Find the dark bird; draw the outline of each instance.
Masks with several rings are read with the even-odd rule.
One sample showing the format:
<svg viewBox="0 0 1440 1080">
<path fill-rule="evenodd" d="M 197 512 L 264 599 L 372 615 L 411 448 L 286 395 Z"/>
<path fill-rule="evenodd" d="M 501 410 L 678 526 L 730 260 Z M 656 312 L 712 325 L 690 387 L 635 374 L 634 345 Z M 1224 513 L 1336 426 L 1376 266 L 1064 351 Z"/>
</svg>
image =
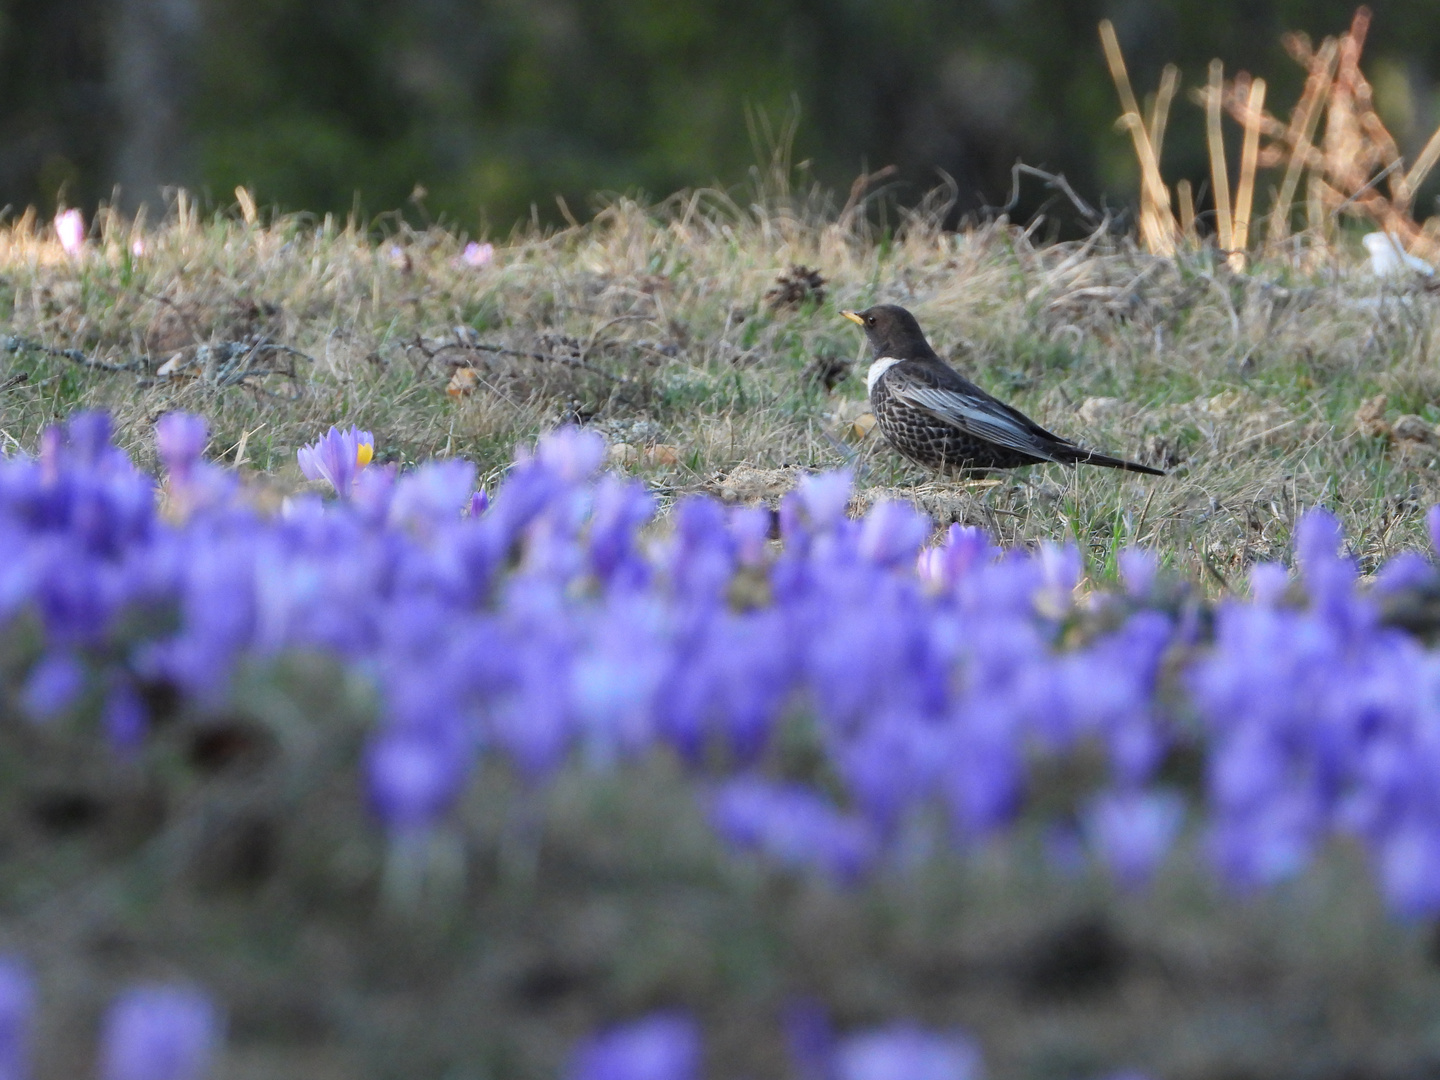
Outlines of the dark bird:
<svg viewBox="0 0 1440 1080">
<path fill-rule="evenodd" d="M 1090 450 L 1045 429 L 967 380 L 938 356 L 929 345 L 916 319 L 904 308 L 894 305 L 879 305 L 860 312 L 846 310 L 841 314 L 863 327 L 875 357 L 867 372 L 867 392 L 879 429 L 891 445 L 903 455 L 931 469 L 969 471 L 1008 468 L 1045 462 L 1095 465 L 1153 475 L 1166 475 L 1160 470 Z"/>
</svg>

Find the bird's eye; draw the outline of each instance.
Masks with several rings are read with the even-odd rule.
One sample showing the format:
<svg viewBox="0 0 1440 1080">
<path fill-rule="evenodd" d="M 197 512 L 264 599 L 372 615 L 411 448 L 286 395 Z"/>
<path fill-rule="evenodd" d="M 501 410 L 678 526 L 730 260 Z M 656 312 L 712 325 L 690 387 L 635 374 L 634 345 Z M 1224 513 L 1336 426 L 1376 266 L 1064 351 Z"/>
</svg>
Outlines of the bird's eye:
<svg viewBox="0 0 1440 1080">
<path fill-rule="evenodd" d="M 870 316 L 866 318 L 866 324 L 869 326 L 874 326 L 876 322 L 875 316 Z"/>
</svg>

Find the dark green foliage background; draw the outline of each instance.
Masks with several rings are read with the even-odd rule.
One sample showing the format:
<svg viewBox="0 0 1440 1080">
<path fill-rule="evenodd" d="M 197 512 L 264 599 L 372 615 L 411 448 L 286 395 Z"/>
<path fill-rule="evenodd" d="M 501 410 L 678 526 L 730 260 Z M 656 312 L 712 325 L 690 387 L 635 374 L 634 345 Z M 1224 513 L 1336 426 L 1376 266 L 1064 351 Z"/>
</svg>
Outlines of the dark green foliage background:
<svg viewBox="0 0 1440 1080">
<path fill-rule="evenodd" d="M 1115 19 L 1139 89 L 1152 88 L 1165 61 L 1178 62 L 1193 87 L 1212 56 L 1267 77 L 1282 109 L 1295 99 L 1300 73 L 1278 43 L 1284 29 L 1338 33 L 1350 19 L 1352 0 L 648 0 L 2 0 L 0 12 L 0 202 L 54 208 L 58 192 L 72 205 L 108 199 L 119 176 L 114 164 L 131 132 L 118 118 L 115 83 L 128 59 L 113 39 L 127 10 L 142 22 L 162 9 L 192 30 L 167 50 L 185 61 L 168 90 L 181 121 L 161 182 L 189 184 L 226 201 L 235 184 L 249 184 L 263 202 L 291 210 L 374 213 L 394 208 L 502 231 L 531 212 L 558 221 L 557 193 L 583 218 L 597 192 L 641 190 L 657 197 L 694 184 L 736 185 L 798 117 L 792 152 L 823 185 L 843 192 L 862 169 L 897 165 L 895 196 L 903 203 L 938 183 L 940 169 L 956 179 L 961 210 L 1004 203 L 1015 159 L 1065 172 L 1087 197 L 1124 200 L 1134 188 L 1134 166 L 1126 141 L 1112 127 L 1118 109 L 1094 32 L 1100 17 Z M 1431 0 L 1379 0 L 1366 60 L 1387 119 L 1413 151 L 1440 120 L 1440 11 Z M 1198 108 L 1179 101 L 1165 164 L 1170 176 L 1206 174 Z M 158 200 L 148 191 L 122 193 L 122 201 Z M 429 195 L 406 203 L 418 183 Z"/>
</svg>

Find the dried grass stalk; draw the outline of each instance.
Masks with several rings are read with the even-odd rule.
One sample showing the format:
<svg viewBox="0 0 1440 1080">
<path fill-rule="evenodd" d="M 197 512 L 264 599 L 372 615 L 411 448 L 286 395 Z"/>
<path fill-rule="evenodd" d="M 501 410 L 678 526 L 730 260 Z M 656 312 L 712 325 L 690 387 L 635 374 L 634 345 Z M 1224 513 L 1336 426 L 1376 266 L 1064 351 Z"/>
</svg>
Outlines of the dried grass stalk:
<svg viewBox="0 0 1440 1080">
<path fill-rule="evenodd" d="M 1248 239 L 1259 147 L 1260 125 L 1267 85 L 1263 79 L 1255 78 L 1250 85 L 1238 185 L 1232 234 L 1235 249 L 1230 256 L 1231 265 L 1238 270 L 1243 270 Z"/>
<path fill-rule="evenodd" d="M 1310 72 L 1300 100 L 1292 114 L 1286 140 L 1290 150 L 1285 173 L 1270 216 L 1268 238 L 1272 243 L 1282 241 L 1288 236 L 1291 212 L 1301 173 L 1310 156 L 1316 128 L 1333 79 L 1338 43 L 1334 38 L 1326 38 L 1318 52 L 1308 54 Z M 1436 151 L 1440 154 L 1440 141 Z"/>
<path fill-rule="evenodd" d="M 1120 99 L 1123 112 L 1119 122 L 1130 131 L 1141 170 L 1141 203 L 1140 226 L 1142 243 L 1152 254 L 1174 255 L 1178 230 L 1171 207 L 1170 197 L 1160 173 L 1158 157 L 1134 95 L 1113 25 L 1109 20 L 1102 20 L 1099 30 L 1108 65 Z"/>
<path fill-rule="evenodd" d="M 1228 173 L 1226 165 L 1221 119 L 1223 96 L 1223 63 L 1217 59 L 1211 61 L 1205 100 L 1207 124 L 1207 138 L 1211 167 L 1212 185 L 1214 194 L 1217 236 L 1220 248 L 1227 252 L 1233 250 L 1233 238 Z"/>
<path fill-rule="evenodd" d="M 1430 138 L 1405 177 L 1405 187 L 1411 199 L 1440 158 L 1440 128 L 1437 128 Z"/>
<path fill-rule="evenodd" d="M 1179 84 L 1180 74 L 1178 67 L 1168 63 L 1162 71 L 1160 86 L 1152 105 L 1149 135 L 1157 165 L 1162 157 L 1163 147 L 1169 115 Z"/>
<path fill-rule="evenodd" d="M 1191 185 L 1189 179 L 1180 179 L 1176 187 L 1179 206 L 1181 232 L 1184 240 L 1187 244 L 1199 246 L 1199 239 Z"/>
</svg>

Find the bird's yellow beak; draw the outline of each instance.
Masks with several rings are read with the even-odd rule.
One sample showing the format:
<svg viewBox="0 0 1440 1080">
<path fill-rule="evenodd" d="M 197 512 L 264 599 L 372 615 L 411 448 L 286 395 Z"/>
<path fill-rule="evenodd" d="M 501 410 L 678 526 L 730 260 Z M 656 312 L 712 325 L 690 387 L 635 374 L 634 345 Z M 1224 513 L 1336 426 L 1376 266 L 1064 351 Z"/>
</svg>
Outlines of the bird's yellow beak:
<svg viewBox="0 0 1440 1080">
<path fill-rule="evenodd" d="M 852 310 L 844 310 L 841 312 L 842 316 L 863 327 L 864 321 L 858 313 Z"/>
</svg>

